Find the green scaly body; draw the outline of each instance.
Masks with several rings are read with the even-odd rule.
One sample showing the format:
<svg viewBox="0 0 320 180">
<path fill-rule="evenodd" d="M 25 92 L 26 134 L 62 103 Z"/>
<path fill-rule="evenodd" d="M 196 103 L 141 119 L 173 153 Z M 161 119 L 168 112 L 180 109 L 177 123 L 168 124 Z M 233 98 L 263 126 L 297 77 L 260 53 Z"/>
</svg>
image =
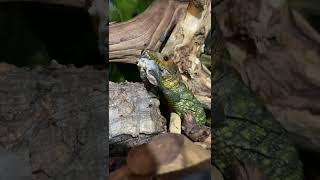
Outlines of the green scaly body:
<svg viewBox="0 0 320 180">
<path fill-rule="evenodd" d="M 148 50 L 143 50 L 142 57 L 151 61 L 155 62 L 157 68 L 161 71 L 167 72 L 162 74 L 160 73 L 156 73 L 157 70 L 151 68 L 146 65 L 144 68 L 145 71 L 152 71 L 151 73 L 157 81 L 157 86 L 161 89 L 171 108 L 181 117 L 187 112 L 191 112 L 197 124 L 201 126 L 205 124 L 206 120 L 204 109 L 199 101 L 195 97 L 192 93 L 181 80 L 180 74 L 176 65 L 169 61 L 165 61 L 160 53 Z M 143 63 L 140 59 L 140 64 Z"/>
<path fill-rule="evenodd" d="M 214 125 L 212 132 L 214 138 L 213 145 L 213 157 L 212 161 L 221 172 L 228 179 L 232 173 L 235 162 L 253 162 L 265 175 L 267 180 L 303 180 L 303 176 L 302 165 L 297 151 L 293 144 L 289 141 L 288 133 L 266 108 L 263 104 L 246 85 L 242 82 L 239 74 L 227 63 L 231 59 L 227 59 L 224 52 L 222 52 L 222 45 L 219 32 L 216 32 L 214 39 L 218 41 L 213 49 L 218 51 L 213 53 L 214 60 L 216 65 L 214 70 L 215 74 L 212 89 L 214 99 L 212 109 L 213 113 Z"/>
<path fill-rule="evenodd" d="M 160 88 L 161 88 L 163 93 L 169 104 L 177 114 L 181 117 L 187 112 L 192 112 L 193 116 L 195 119 L 198 125 L 204 125 L 206 121 L 206 118 L 205 113 L 203 108 L 199 102 L 194 96 L 191 91 L 187 88 L 185 84 L 179 81 L 177 77 L 176 76 L 172 76 L 170 77 L 165 77 L 161 78 L 160 82 L 161 82 Z M 177 78 L 177 79 L 173 79 L 173 78 Z"/>
</svg>

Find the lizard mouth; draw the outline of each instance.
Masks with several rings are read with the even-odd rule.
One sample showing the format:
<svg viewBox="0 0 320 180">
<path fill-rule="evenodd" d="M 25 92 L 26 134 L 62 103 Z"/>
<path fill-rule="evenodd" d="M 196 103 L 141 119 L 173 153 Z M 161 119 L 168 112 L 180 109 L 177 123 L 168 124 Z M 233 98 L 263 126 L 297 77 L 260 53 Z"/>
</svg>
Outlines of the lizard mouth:
<svg viewBox="0 0 320 180">
<path fill-rule="evenodd" d="M 148 79 L 148 81 L 152 84 L 157 86 L 158 85 L 161 78 L 162 77 L 170 75 L 169 71 L 163 67 L 162 66 L 163 64 L 159 61 L 163 60 L 160 53 L 154 52 L 146 49 L 142 51 L 139 59 L 137 65 L 139 69 L 141 78 L 144 79 Z"/>
<path fill-rule="evenodd" d="M 158 85 L 157 76 L 159 77 L 160 73 L 159 75 L 160 70 L 158 65 L 157 65 L 155 61 L 149 59 L 144 57 L 145 56 L 141 56 L 141 57 L 138 61 L 137 66 L 139 67 L 140 75 L 142 79 L 148 79 L 148 81 L 152 84 L 156 86 Z"/>
<path fill-rule="evenodd" d="M 145 50 L 142 50 L 140 55 L 139 58 L 140 59 L 144 58 L 149 59 L 150 59 L 150 56 L 147 54 L 151 51 L 147 49 L 143 49 Z"/>
</svg>

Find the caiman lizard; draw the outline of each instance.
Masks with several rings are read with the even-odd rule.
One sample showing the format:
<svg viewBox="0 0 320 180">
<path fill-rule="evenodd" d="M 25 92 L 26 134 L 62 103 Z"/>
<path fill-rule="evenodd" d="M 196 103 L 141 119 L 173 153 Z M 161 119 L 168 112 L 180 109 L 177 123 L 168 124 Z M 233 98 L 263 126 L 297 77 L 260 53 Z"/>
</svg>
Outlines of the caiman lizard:
<svg viewBox="0 0 320 180">
<path fill-rule="evenodd" d="M 181 117 L 185 117 L 186 113 L 191 113 L 197 125 L 201 127 L 205 124 L 206 120 L 206 115 L 203 106 L 195 97 L 192 93 L 181 80 L 181 77 L 177 65 L 170 60 L 166 60 L 162 54 L 158 52 L 146 49 L 142 51 L 140 59 L 138 61 L 138 67 L 140 67 L 140 72 L 142 79 L 147 78 L 150 83 L 160 88 L 168 102 L 169 106 Z"/>
<path fill-rule="evenodd" d="M 248 164 L 254 164 L 257 168 L 261 170 L 267 180 L 303 180 L 302 164 L 300 160 L 296 149 L 289 139 L 288 133 L 266 108 L 264 105 L 242 81 L 238 74 L 232 67 L 228 65 L 228 57 L 224 45 L 222 35 L 219 30 L 217 24 L 214 23 L 213 30 L 213 67 L 212 71 L 214 75 L 212 90 L 213 104 L 212 103 L 213 120 L 212 137 L 213 135 L 212 156 L 212 163 L 219 169 L 226 179 L 231 179 L 235 165 Z M 141 72 L 142 78 L 147 78 L 150 83 L 159 87 L 177 114 L 181 116 L 187 112 L 191 112 L 200 126 L 205 123 L 205 113 L 201 105 L 183 83 L 180 82 L 178 69 L 175 64 L 169 61 L 165 61 L 161 54 L 150 50 L 144 50 L 138 63 Z"/>
<path fill-rule="evenodd" d="M 230 179 L 233 173 L 236 164 L 252 163 L 260 169 L 267 180 L 303 180 L 303 175 L 302 164 L 300 160 L 296 149 L 289 139 L 288 133 L 266 108 L 264 105 L 242 81 L 239 74 L 228 63 L 230 60 L 224 47 L 223 37 L 216 20 L 214 20 L 213 33 L 213 59 L 215 76 L 213 80 L 212 92 L 213 102 L 212 108 L 213 116 L 213 122 L 212 133 L 213 137 L 212 154 L 212 163 L 219 169 L 226 179 Z"/>
<path fill-rule="evenodd" d="M 159 88 L 162 92 L 169 105 L 169 107 L 183 119 L 183 128 L 188 137 L 195 141 L 202 141 L 209 136 L 210 132 L 210 128 L 205 126 L 206 120 L 206 115 L 204 109 L 204 105 L 201 104 L 183 82 L 182 82 L 180 73 L 178 68 L 176 64 L 171 60 L 166 60 L 162 54 L 158 52 L 146 49 L 142 51 L 141 56 L 137 64 L 140 69 L 140 74 L 142 79 L 147 79 L 150 83 Z"/>
</svg>

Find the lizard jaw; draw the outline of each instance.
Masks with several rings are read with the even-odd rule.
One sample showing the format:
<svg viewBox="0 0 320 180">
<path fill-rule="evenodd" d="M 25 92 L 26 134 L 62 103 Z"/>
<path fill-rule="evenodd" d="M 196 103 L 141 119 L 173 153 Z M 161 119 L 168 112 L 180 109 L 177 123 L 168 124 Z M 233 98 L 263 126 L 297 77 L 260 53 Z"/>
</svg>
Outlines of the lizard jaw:
<svg viewBox="0 0 320 180">
<path fill-rule="evenodd" d="M 155 62 L 155 61 L 147 59 L 148 58 L 139 58 L 137 66 L 139 67 L 140 73 L 141 78 L 143 79 L 147 78 L 150 83 L 156 86 L 158 86 L 158 82 L 156 77 L 154 76 L 158 74 L 159 76 L 159 67 Z"/>
</svg>

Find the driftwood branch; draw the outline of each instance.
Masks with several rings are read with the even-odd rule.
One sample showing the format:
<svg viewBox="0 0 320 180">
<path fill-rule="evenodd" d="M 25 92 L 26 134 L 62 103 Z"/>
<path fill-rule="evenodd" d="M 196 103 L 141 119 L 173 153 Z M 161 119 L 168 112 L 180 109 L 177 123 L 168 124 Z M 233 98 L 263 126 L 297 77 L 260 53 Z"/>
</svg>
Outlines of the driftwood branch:
<svg viewBox="0 0 320 180">
<path fill-rule="evenodd" d="M 109 62 L 116 62 L 135 63 L 141 50 L 145 48 L 158 50 L 161 45 L 165 43 L 162 53 L 172 55 L 173 60 L 178 66 L 180 70 L 183 74 L 187 72 L 188 76 L 183 76 L 183 80 L 189 88 L 202 103 L 210 107 L 211 103 L 211 86 L 210 71 L 204 66 L 200 62 L 199 58 L 204 49 L 204 41 L 211 27 L 211 1 L 191 1 L 190 3 L 173 0 L 155 0 L 145 12 L 133 19 L 127 22 L 111 24 L 109 27 Z M 170 37 L 167 42 L 163 42 L 166 36 Z"/>
<path fill-rule="evenodd" d="M 49 178 L 62 179 L 70 179 L 70 177 L 81 180 L 90 179 L 98 179 L 105 177 L 106 169 L 105 155 L 107 151 L 107 117 L 106 104 L 107 94 L 105 78 L 107 74 L 105 70 L 97 70 L 91 67 L 76 68 L 73 66 L 66 67 L 58 64 L 53 61 L 49 67 L 21 68 L 3 63 L 0 64 L 0 144 L 7 151 L 17 154 L 29 164 L 33 173 L 33 179 L 45 179 Z M 82 176 L 85 172 L 86 176 Z"/>
<path fill-rule="evenodd" d="M 139 54 L 140 56 L 140 51 L 145 48 L 157 50 L 160 46 L 162 42 L 160 41 L 165 39 L 169 32 L 174 26 L 179 18 L 183 16 L 188 3 L 183 1 L 175 0 L 155 0 L 145 12 L 130 20 L 126 22 L 118 23 L 113 24 L 109 25 L 109 62 L 116 62 L 135 63 Z"/>
<path fill-rule="evenodd" d="M 288 130 L 295 136 L 296 143 L 305 148 L 309 148 L 320 152 L 320 107 L 319 103 L 320 71 L 320 36 L 298 12 L 289 9 L 286 1 L 265 1 L 261 0 L 255 1 L 242 0 L 238 1 L 229 0 L 225 0 L 215 8 L 219 23 L 226 39 L 226 45 L 231 56 L 231 63 L 235 69 L 239 71 L 245 83 L 259 95 L 264 101 L 268 108 L 283 125 Z"/>
<path fill-rule="evenodd" d="M 204 43 L 207 36 L 211 28 L 211 0 L 198 1 L 200 0 L 192 0 L 189 4 L 184 17 L 179 20 L 176 26 L 170 36 L 162 51 L 163 54 L 171 55 L 172 60 L 177 64 L 182 74 L 182 78 L 184 82 L 188 87 L 202 103 L 209 107 L 211 106 L 211 74 L 209 70 L 200 62 L 200 56 L 204 51 Z M 183 75 L 187 73 L 187 76 Z"/>
</svg>

